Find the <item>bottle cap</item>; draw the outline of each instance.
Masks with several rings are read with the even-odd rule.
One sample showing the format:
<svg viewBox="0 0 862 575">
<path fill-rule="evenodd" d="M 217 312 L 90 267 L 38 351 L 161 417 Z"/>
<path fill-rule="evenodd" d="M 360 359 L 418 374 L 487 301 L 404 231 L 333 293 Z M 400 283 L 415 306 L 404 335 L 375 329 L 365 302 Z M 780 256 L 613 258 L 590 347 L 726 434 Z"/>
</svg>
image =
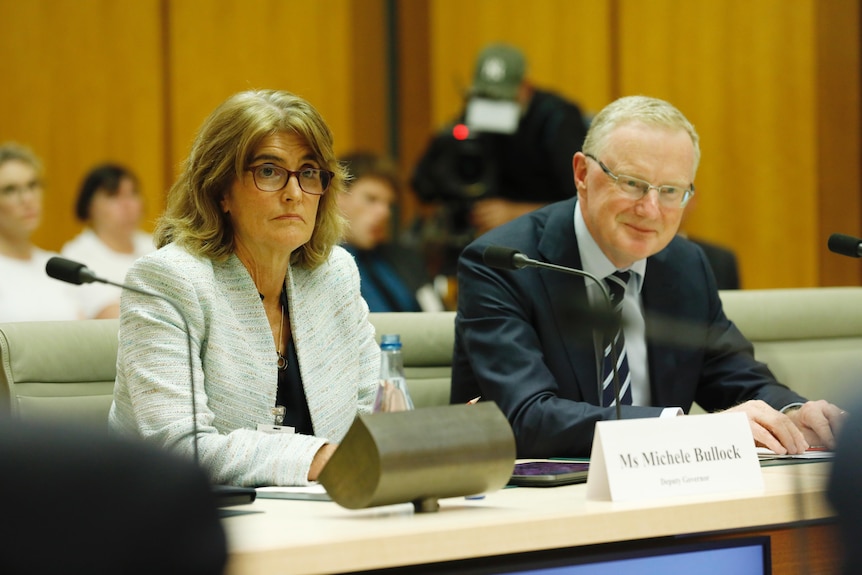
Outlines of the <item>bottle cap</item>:
<svg viewBox="0 0 862 575">
<path fill-rule="evenodd" d="M 399 334 L 385 334 L 381 336 L 381 349 L 401 349 L 402 344 L 401 343 Z"/>
</svg>

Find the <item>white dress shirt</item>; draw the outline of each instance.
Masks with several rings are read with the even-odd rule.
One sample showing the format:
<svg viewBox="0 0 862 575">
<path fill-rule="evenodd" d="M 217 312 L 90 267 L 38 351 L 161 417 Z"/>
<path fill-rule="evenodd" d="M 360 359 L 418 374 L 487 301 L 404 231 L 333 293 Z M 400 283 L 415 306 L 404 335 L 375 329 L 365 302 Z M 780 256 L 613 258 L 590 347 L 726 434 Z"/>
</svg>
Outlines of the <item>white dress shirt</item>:
<svg viewBox="0 0 862 575">
<path fill-rule="evenodd" d="M 631 271 L 624 298 L 622 311 L 625 345 L 631 378 L 632 405 L 651 406 L 651 389 L 649 375 L 649 363 L 645 335 L 645 325 L 641 292 L 647 265 L 646 259 L 637 260 L 628 268 L 618 270 L 602 251 L 588 230 L 581 211 L 581 205 L 578 201 L 574 214 L 574 226 L 581 258 L 582 269 L 600 279 L 604 279 L 618 271 Z M 586 290 L 590 305 L 599 305 L 603 297 L 601 288 L 592 281 L 587 280 Z M 661 416 L 676 416 L 682 412 L 679 407 L 666 408 Z"/>
</svg>

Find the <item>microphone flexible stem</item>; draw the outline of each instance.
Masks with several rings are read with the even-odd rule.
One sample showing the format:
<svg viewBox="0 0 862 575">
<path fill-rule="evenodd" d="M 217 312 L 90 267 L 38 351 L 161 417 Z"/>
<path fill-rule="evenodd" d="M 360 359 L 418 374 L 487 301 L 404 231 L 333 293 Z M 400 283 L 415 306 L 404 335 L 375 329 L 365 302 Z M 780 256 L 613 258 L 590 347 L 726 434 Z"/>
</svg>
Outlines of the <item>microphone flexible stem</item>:
<svg viewBox="0 0 862 575">
<path fill-rule="evenodd" d="M 544 268 L 590 279 L 599 287 L 604 298 L 608 310 L 612 309 L 612 302 L 607 285 L 595 275 L 582 270 L 577 270 L 554 264 L 532 259 L 518 252 L 515 256 L 519 263 L 525 266 Z M 614 387 L 615 407 L 616 420 L 622 419 L 620 402 L 621 392 L 621 385 L 618 370 L 618 352 L 612 340 L 611 345 L 612 379 Z M 598 357 L 597 350 L 598 394 L 600 402 L 603 395 L 601 362 Z M 613 276 L 608 276 L 610 280 L 626 287 L 622 280 Z M 613 333 L 611 339 L 613 340 Z"/>
<path fill-rule="evenodd" d="M 190 328 L 185 315 L 177 303 L 167 296 L 159 293 L 125 284 L 118 283 L 102 278 L 93 276 L 92 281 L 110 285 L 160 299 L 170 304 L 179 315 L 182 320 L 184 325 L 187 343 L 188 363 L 190 371 L 189 375 L 192 398 L 191 404 L 192 408 L 193 452 L 193 456 L 195 464 L 200 465 L 198 446 L 197 428 L 196 389 Z"/>
</svg>

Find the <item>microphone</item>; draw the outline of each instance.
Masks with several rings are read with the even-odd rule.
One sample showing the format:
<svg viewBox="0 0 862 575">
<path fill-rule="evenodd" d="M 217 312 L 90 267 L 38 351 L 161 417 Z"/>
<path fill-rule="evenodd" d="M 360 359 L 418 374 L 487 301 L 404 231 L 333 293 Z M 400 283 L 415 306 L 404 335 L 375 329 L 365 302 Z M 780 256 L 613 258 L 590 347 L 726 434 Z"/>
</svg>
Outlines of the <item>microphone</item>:
<svg viewBox="0 0 862 575">
<path fill-rule="evenodd" d="M 532 267 L 548 269 L 590 279 L 600 287 L 607 309 L 598 311 L 592 310 L 591 319 L 597 320 L 600 325 L 600 329 L 594 331 L 594 349 L 596 357 L 598 397 L 602 398 L 603 392 L 602 380 L 603 346 L 599 335 L 596 331 L 604 333 L 606 328 L 613 338 L 617 330 L 622 329 L 622 323 L 613 312 L 613 307 L 608 287 L 605 283 L 594 275 L 585 271 L 540 261 L 530 258 L 516 249 L 494 245 L 486 247 L 483 253 L 483 260 L 486 265 L 497 269 L 518 270 L 527 267 Z M 616 418 L 621 420 L 621 408 L 620 404 L 621 386 L 617 365 L 618 360 L 616 346 L 611 345 L 612 372 L 615 398 Z M 625 287 L 622 281 L 611 275 L 608 279 Z"/>
<path fill-rule="evenodd" d="M 193 454 L 195 463 L 200 464 L 197 441 L 197 417 L 195 397 L 196 389 L 193 365 L 193 353 L 189 325 L 184 313 L 175 301 L 167 296 L 158 293 L 128 285 L 113 282 L 104 278 L 99 277 L 84 264 L 60 257 L 51 257 L 46 264 L 46 273 L 51 277 L 58 280 L 78 285 L 96 282 L 103 283 L 130 290 L 141 294 L 158 298 L 170 304 L 180 316 L 183 321 L 187 340 L 188 360 L 190 371 L 190 383 L 192 395 L 192 411 L 194 431 L 193 442 Z"/>
<path fill-rule="evenodd" d="M 856 258 L 862 257 L 862 239 L 843 234 L 835 233 L 830 236 L 828 240 L 828 249 L 833 252 L 838 254 Z"/>
<path fill-rule="evenodd" d="M 196 398 L 196 385 L 193 365 L 193 357 L 192 340 L 188 321 L 185 314 L 178 304 L 168 296 L 152 291 L 140 288 L 127 284 L 114 282 L 98 276 L 84 264 L 56 256 L 49 259 L 46 265 L 46 272 L 49 277 L 77 285 L 96 282 L 110 285 L 160 299 L 171 305 L 183 321 L 187 344 L 190 386 L 192 398 L 193 455 L 194 463 L 200 466 L 198 439 Z M 256 492 L 252 489 L 231 486 L 213 485 L 213 492 L 219 499 L 220 506 L 248 503 L 254 500 Z"/>
<path fill-rule="evenodd" d="M 483 260 L 486 265 L 495 268 L 512 270 L 521 269 L 528 266 L 530 259 L 522 253 L 517 250 L 511 248 L 500 246 L 492 246 L 487 247 L 483 253 Z M 547 264 L 546 265 L 553 266 L 553 264 Z"/>
<path fill-rule="evenodd" d="M 97 278 L 93 272 L 83 264 L 59 257 L 53 257 L 46 263 L 46 272 L 51 277 L 69 283 L 80 285 L 84 283 L 91 283 L 97 281 L 102 281 L 107 284 L 111 282 Z"/>
</svg>

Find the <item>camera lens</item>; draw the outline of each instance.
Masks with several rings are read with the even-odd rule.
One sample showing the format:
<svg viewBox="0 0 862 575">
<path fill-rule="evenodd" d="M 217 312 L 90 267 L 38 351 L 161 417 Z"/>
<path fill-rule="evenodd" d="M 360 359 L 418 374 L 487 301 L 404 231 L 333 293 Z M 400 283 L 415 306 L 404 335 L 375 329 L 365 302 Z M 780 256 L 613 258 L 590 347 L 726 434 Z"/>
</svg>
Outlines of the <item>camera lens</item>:
<svg viewBox="0 0 862 575">
<path fill-rule="evenodd" d="M 460 181 L 465 184 L 474 184 L 480 181 L 484 175 L 485 171 L 485 167 L 482 155 L 470 152 L 458 154 L 455 164 L 455 170 Z"/>
</svg>

